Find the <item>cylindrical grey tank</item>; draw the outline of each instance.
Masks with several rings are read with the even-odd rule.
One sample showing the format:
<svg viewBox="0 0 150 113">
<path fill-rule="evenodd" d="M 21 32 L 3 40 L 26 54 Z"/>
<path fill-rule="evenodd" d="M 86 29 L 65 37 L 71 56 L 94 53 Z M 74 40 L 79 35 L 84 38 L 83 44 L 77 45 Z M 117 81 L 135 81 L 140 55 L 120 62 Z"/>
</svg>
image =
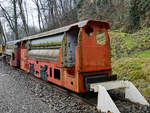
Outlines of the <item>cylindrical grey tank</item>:
<svg viewBox="0 0 150 113">
<path fill-rule="evenodd" d="M 61 48 L 61 44 L 64 36 L 64 33 L 60 34 L 51 36 L 44 37 L 31 40 L 30 43 L 30 47 L 31 47 L 28 51 L 28 55 L 29 57 L 33 57 L 39 59 L 47 60 L 58 61 L 59 53 L 59 48 Z"/>
<path fill-rule="evenodd" d="M 39 57 L 46 58 L 44 57 L 49 58 L 57 58 L 59 55 L 59 49 L 40 49 L 38 50 L 32 50 L 28 51 L 28 55 L 31 56 L 35 57 Z"/>
</svg>

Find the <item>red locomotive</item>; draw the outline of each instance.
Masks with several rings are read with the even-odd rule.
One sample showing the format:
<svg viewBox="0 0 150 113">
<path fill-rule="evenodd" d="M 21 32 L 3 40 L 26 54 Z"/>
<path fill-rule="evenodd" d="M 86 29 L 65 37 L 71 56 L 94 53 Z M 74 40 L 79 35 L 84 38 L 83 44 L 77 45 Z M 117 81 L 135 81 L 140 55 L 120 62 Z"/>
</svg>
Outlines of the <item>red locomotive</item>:
<svg viewBox="0 0 150 113">
<path fill-rule="evenodd" d="M 98 21 L 91 20 L 87 20 L 57 29 L 42 33 L 27 37 L 22 40 L 18 41 L 13 44 L 14 48 L 9 55 L 6 51 L 9 49 L 7 45 L 4 53 L 8 56 L 12 66 L 16 66 L 20 65 L 20 68 L 46 81 L 49 81 L 78 93 L 85 92 L 89 89 L 89 85 L 92 83 L 102 82 L 106 81 L 115 80 L 117 77 L 112 75 L 111 61 L 110 50 L 110 45 L 109 36 L 107 31 L 110 27 L 109 23 Z M 102 41 L 98 43 L 97 38 L 102 34 L 104 34 L 103 40 L 99 40 Z"/>
<path fill-rule="evenodd" d="M 110 81 L 117 79 L 116 75 L 112 75 L 111 61 L 110 48 L 110 41 L 109 36 L 107 31 L 110 27 L 109 23 L 98 21 L 91 20 L 87 20 L 57 29 L 35 35 L 27 37 L 19 41 L 7 42 L 4 50 L 3 55 L 6 61 L 10 63 L 11 66 L 18 67 L 48 82 L 49 81 L 53 83 L 66 88 L 75 92 L 80 93 L 86 92 L 90 90 L 93 90 L 98 93 L 97 109 L 106 112 L 109 110 L 115 113 L 120 113 L 118 109 L 113 101 L 109 95 L 107 91 L 108 90 L 119 88 L 125 88 L 125 97 L 131 101 L 139 103 L 145 105 L 149 105 L 149 104 L 140 93 L 132 83 L 128 81 Z"/>
</svg>

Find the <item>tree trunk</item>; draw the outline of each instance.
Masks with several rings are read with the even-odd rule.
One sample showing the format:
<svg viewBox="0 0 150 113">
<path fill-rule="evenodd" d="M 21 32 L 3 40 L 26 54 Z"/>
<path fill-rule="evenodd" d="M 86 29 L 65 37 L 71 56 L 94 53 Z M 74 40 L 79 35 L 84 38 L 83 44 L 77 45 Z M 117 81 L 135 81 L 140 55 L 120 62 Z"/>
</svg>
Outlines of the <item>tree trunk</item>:
<svg viewBox="0 0 150 113">
<path fill-rule="evenodd" d="M 4 43 L 5 45 L 6 41 L 6 38 L 4 32 L 3 27 L 1 23 L 1 20 L 0 23 L 0 41 L 1 39 Z"/>
<path fill-rule="evenodd" d="M 62 24 L 59 17 L 58 8 L 56 1 L 57 0 L 53 0 L 54 5 L 55 13 L 56 18 L 59 24 L 59 28 L 60 26 L 61 28 Z"/>
<path fill-rule="evenodd" d="M 23 0 L 18 0 L 18 7 L 19 5 L 21 19 L 23 24 L 24 30 L 26 34 L 27 37 L 29 34 L 28 26 L 27 25 L 25 15 L 23 10 L 22 1 Z"/>
<path fill-rule="evenodd" d="M 17 13 L 16 4 L 17 3 L 16 0 L 13 0 L 13 4 L 14 12 L 14 21 L 15 31 L 14 29 L 15 33 L 15 40 L 18 40 L 19 39 L 18 32 L 18 24 L 17 19 L 18 21 L 17 17 Z"/>
</svg>

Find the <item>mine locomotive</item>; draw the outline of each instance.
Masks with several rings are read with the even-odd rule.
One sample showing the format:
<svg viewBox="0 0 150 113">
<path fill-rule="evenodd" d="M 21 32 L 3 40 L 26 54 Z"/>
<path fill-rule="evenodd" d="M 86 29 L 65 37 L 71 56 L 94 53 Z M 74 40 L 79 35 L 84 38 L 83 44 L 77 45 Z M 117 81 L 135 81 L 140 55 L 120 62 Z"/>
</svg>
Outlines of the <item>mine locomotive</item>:
<svg viewBox="0 0 150 113">
<path fill-rule="evenodd" d="M 79 22 L 71 25 L 38 34 L 31 36 L 23 38 L 25 39 L 9 42 L 7 43 L 5 49 L 4 53 L 6 56 L 6 60 L 13 66 L 19 67 L 24 70 L 46 81 L 49 81 L 78 93 L 85 92 L 89 90 L 89 85 L 92 83 L 102 82 L 106 81 L 115 80 L 117 77 L 112 75 L 110 49 L 110 43 L 109 36 L 107 31 L 110 27 L 109 23 L 100 21 L 87 20 L 85 21 Z M 102 35 L 102 39 L 97 39 L 101 36 Z"/>
<path fill-rule="evenodd" d="M 108 31 L 110 27 L 109 23 L 100 21 L 92 20 L 88 20 L 80 22 L 71 25 L 38 34 L 26 37 L 20 40 L 15 41 L 7 42 L 3 51 L 3 59 L 8 62 L 11 66 L 19 68 L 45 81 L 53 83 L 70 90 L 79 93 L 89 92 L 87 91 L 93 90 L 98 93 L 98 99 L 97 108 L 101 110 L 106 112 L 110 110 L 115 113 L 120 113 L 118 109 L 109 95 L 107 91 L 118 88 L 125 88 L 125 98 L 126 98 L 134 102 L 137 102 L 144 105 L 149 105 L 149 104 L 140 93 L 132 83 L 128 81 L 116 81 L 117 77 L 116 75 L 112 75 L 110 47 L 110 41 Z"/>
</svg>

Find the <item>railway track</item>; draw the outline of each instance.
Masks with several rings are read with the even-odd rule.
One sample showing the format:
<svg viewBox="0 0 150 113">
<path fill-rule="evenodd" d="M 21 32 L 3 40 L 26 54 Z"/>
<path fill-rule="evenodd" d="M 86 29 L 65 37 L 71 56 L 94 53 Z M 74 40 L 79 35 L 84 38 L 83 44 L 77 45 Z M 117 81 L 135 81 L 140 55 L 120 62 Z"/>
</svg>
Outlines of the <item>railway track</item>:
<svg viewBox="0 0 150 113">
<path fill-rule="evenodd" d="M 49 82 L 45 82 L 45 81 L 38 78 L 30 74 L 27 75 L 29 76 L 31 80 L 39 82 L 44 85 L 45 85 L 50 88 L 52 88 L 56 90 L 57 90 L 57 92 L 63 93 L 65 95 L 71 96 L 77 98 L 79 102 L 82 102 L 87 104 L 93 107 L 93 111 L 95 112 L 99 112 L 101 113 L 101 112 L 96 110 L 97 102 L 97 93 L 92 92 L 84 93 L 81 94 L 75 93 L 69 90 L 62 87 L 58 86 L 55 84 Z M 124 98 L 124 93 L 121 92 L 117 90 L 112 90 L 110 91 L 109 92 L 109 93 L 114 101 L 121 112 L 122 113 L 129 113 L 129 110 L 132 113 L 136 113 L 134 112 L 141 113 L 150 113 L 150 107 L 148 107 L 135 103 L 132 102 Z M 138 111 L 142 109 L 142 108 L 145 109 L 143 112 L 136 112 Z M 18 69 L 19 71 L 21 70 L 19 69 Z M 146 110 L 147 109 L 149 110 Z"/>
<path fill-rule="evenodd" d="M 80 102 L 86 103 L 87 104 L 93 107 L 93 110 L 96 112 L 99 112 L 95 110 L 94 109 L 96 108 L 97 104 L 97 94 L 93 92 L 91 92 L 80 94 L 75 93 L 62 87 L 61 87 L 49 82 L 46 82 L 30 74 L 25 74 L 27 73 L 22 70 L 18 69 L 17 69 L 17 71 L 21 73 L 21 74 L 24 73 L 26 77 L 27 75 L 29 79 L 34 82 L 35 81 L 43 85 L 52 89 L 56 90 L 62 94 L 67 95 L 66 97 L 70 96 L 74 97 Z M 112 91 L 109 92 L 115 102 L 115 103 L 119 109 L 121 113 L 136 113 L 134 112 L 139 113 L 150 113 L 150 107 L 144 106 L 134 103 L 131 102 L 123 98 L 121 98 L 125 95 L 122 93 L 118 93 L 117 95 L 117 92 L 112 90 Z M 17 68 L 12 68 L 15 69 L 16 71 L 16 69 Z"/>
<path fill-rule="evenodd" d="M 45 82 L 45 81 L 34 76 L 30 74 L 28 74 L 30 78 L 30 79 L 35 80 L 43 84 L 44 85 L 48 86 L 49 87 L 57 90 L 57 91 L 66 95 L 66 94 L 70 96 L 72 96 L 78 99 L 80 100 L 78 101 L 81 101 L 94 107 L 96 107 L 97 103 L 97 94 L 92 93 L 94 92 L 83 93 L 81 94 L 75 93 L 69 90 L 62 87 L 58 86 L 55 84 L 49 82 Z"/>
</svg>

